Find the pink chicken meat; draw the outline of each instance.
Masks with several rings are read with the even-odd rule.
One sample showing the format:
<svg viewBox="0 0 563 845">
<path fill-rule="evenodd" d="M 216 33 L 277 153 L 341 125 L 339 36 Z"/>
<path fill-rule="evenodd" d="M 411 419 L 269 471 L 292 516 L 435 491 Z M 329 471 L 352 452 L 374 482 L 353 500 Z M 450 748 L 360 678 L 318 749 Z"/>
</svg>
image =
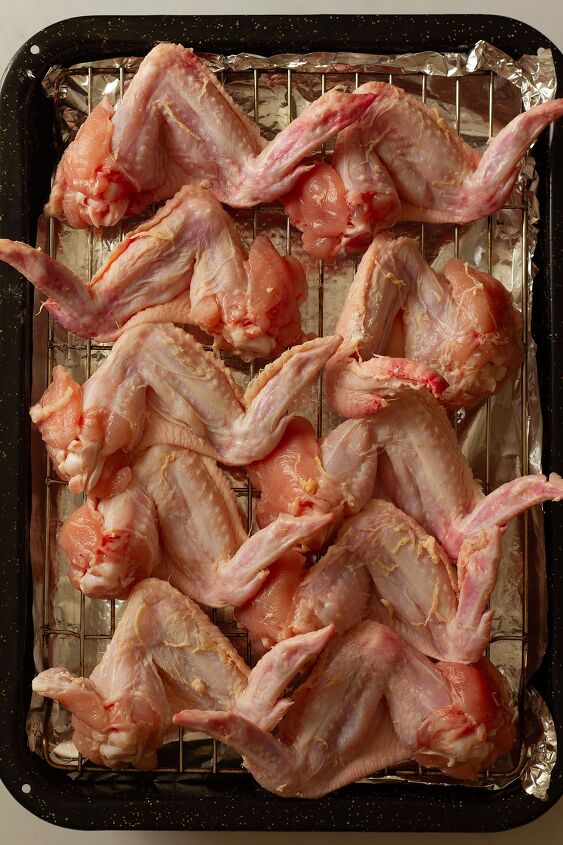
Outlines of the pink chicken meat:
<svg viewBox="0 0 563 845">
<path fill-rule="evenodd" d="M 62 367 L 55 367 L 52 383 L 30 412 L 32 419 L 39 427 L 57 471 L 74 492 L 86 491 L 101 498 L 126 487 L 131 473 L 128 465 L 134 451 L 158 443 L 181 446 L 208 455 L 227 465 L 244 465 L 265 456 L 279 441 L 291 417 L 288 412 L 304 388 L 314 379 L 341 342 L 339 337 L 318 338 L 288 350 L 256 376 L 243 394 L 218 356 L 208 352 L 187 333 L 171 324 L 146 324 L 130 329 L 120 337 L 104 362 L 81 388 Z"/>
<path fill-rule="evenodd" d="M 367 419 L 345 421 L 320 442 L 311 423 L 305 418 L 295 417 L 289 424 L 277 446 L 263 459 L 250 465 L 248 469 L 249 478 L 261 494 L 256 510 L 257 523 L 263 528 L 281 513 L 299 516 L 308 513 L 333 513 L 334 521 L 329 530 L 335 527 L 345 518 L 361 509 L 372 496 L 377 470 L 377 445 L 373 442 L 371 421 Z M 308 542 L 311 549 L 320 547 L 326 539 L 326 531 Z"/>
<path fill-rule="evenodd" d="M 148 322 L 171 322 L 197 325 L 213 337 L 217 345 L 248 360 L 258 357 L 266 358 L 301 340 L 301 324 L 299 305 L 306 299 L 307 289 L 303 269 L 296 259 L 279 255 L 268 238 L 262 235 L 255 240 L 247 256 L 233 221 L 209 191 L 195 186 L 183 188 L 150 219 L 131 232 L 112 252 L 103 266 L 87 284 L 46 254 L 23 243 L 0 239 L 0 258 L 14 267 L 48 297 L 46 308 L 66 329 L 80 336 L 101 341 L 114 341 L 130 326 Z"/>
<path fill-rule="evenodd" d="M 448 407 L 470 406 L 497 392 L 505 381 L 516 372 L 522 361 L 522 319 L 509 294 L 498 280 L 458 259 L 448 260 L 442 273 L 436 273 L 422 258 L 414 241 L 404 237 L 394 239 L 387 234 L 376 236 L 361 261 L 336 327 L 336 332 L 344 337 L 343 345 L 327 367 L 326 390 L 331 405 L 343 416 L 354 417 L 372 414 L 404 390 L 426 388 Z M 402 350 L 394 332 L 399 317 L 401 321 Z M 388 351 L 391 338 L 399 354 L 390 355 Z"/>
<path fill-rule="evenodd" d="M 172 715 L 182 707 L 223 709 L 240 713 L 264 730 L 272 730 L 292 703 L 281 697 L 294 676 L 304 670 L 325 646 L 333 632 L 331 628 L 285 641 L 272 651 L 251 671 L 228 640 L 196 604 L 163 581 L 147 578 L 135 587 L 107 650 L 89 678 L 79 678 L 63 668 L 51 668 L 39 674 L 33 681 L 34 692 L 55 700 L 72 713 L 73 740 L 77 750 L 96 764 L 118 769 L 128 765 L 141 769 L 152 769 L 156 764 L 156 750 L 167 740 L 178 734 L 172 727 Z"/>
<path fill-rule="evenodd" d="M 508 686 L 498 671 L 485 659 L 473 666 L 451 663 L 433 663 L 383 625 L 366 620 L 329 643 L 308 678 L 293 695 L 294 705 L 282 720 L 276 737 L 236 711 L 185 710 L 174 716 L 174 723 L 192 730 L 200 730 L 238 750 L 247 768 L 263 787 L 280 796 L 318 797 L 387 767 L 415 758 L 420 764 L 436 766 L 455 778 L 471 779 L 512 748 L 515 732 L 508 704 Z"/>
<path fill-rule="evenodd" d="M 302 231 L 305 250 L 318 257 L 325 258 L 347 251 L 363 251 L 368 245 L 374 232 L 389 228 L 400 220 L 442 223 L 466 223 L 494 213 L 506 204 L 515 185 L 521 160 L 530 146 L 545 127 L 563 115 L 563 99 L 543 103 L 516 117 L 494 137 L 483 155 L 463 140 L 432 110 L 414 97 L 388 83 L 370 82 L 358 87 L 357 94 L 372 94 L 375 100 L 357 121 L 338 134 L 332 165 L 320 165 L 305 175 L 286 199 L 286 210 L 293 224 Z"/>
<path fill-rule="evenodd" d="M 151 204 L 171 197 L 185 184 L 207 184 L 219 201 L 231 206 L 246 207 L 262 202 L 270 202 L 288 192 L 307 168 L 300 162 L 322 144 L 360 116 L 375 98 L 370 92 L 351 95 L 332 89 L 313 103 L 269 144 L 261 137 L 257 127 L 236 105 L 211 71 L 191 50 L 172 44 L 159 44 L 145 57 L 116 112 L 105 97 L 91 113 L 64 154 L 58 167 L 46 213 L 69 222 L 72 227 L 112 226 L 125 216 L 139 213 Z"/>
<path fill-rule="evenodd" d="M 137 581 L 152 575 L 161 578 L 195 600 L 212 607 L 241 604 L 254 594 L 264 581 L 270 564 L 333 520 L 330 514 L 312 514 L 304 518 L 282 515 L 267 527 L 248 538 L 232 488 L 213 459 L 184 449 L 156 445 L 143 452 L 133 464 L 131 480 L 124 492 L 100 501 L 91 498 L 70 516 L 59 535 L 59 542 L 70 558 L 69 577 L 74 586 L 93 598 L 125 598 Z"/>
</svg>

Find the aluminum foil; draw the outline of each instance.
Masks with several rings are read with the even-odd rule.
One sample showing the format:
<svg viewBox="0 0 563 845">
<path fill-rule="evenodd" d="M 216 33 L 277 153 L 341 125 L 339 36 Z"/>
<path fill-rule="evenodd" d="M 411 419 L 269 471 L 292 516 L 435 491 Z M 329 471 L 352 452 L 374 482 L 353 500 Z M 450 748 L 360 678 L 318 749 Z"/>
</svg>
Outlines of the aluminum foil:
<svg viewBox="0 0 563 845">
<path fill-rule="evenodd" d="M 529 720 L 529 728 L 533 731 L 527 739 L 526 762 L 521 774 L 521 780 L 525 791 L 541 800 L 547 800 L 551 773 L 556 762 L 557 754 L 557 737 L 552 717 L 545 703 L 539 694 L 532 686 L 525 690 L 525 702 L 527 706 L 527 711 L 533 714 L 535 720 Z"/>
<path fill-rule="evenodd" d="M 521 110 L 555 97 L 556 77 L 549 49 L 516 61 L 483 40 L 468 54 L 423 52 L 395 56 L 340 53 L 262 57 L 249 54 L 203 56 L 244 111 L 259 123 L 262 134 L 269 139 L 323 91 L 336 85 L 349 90 L 373 77 L 388 79 L 424 100 L 479 149 Z M 457 227 L 449 225 L 403 225 L 398 228 L 423 242 L 426 258 L 438 269 L 455 253 L 500 279 L 524 313 L 527 359 L 520 375 L 480 408 L 467 412 L 460 410 L 452 420 L 467 459 L 487 491 L 525 472 L 541 472 L 542 428 L 537 379 L 535 347 L 530 331 L 534 252 L 539 215 L 533 154 L 528 155 L 510 203 L 492 219 Z M 546 640 L 546 581 L 541 510 L 534 511 L 522 520 L 513 520 L 505 533 L 503 562 L 492 603 L 496 610 L 490 656 L 508 679 L 515 709 L 521 713 L 518 747 L 479 779 L 482 788 L 499 790 L 519 777 L 528 793 L 544 799 L 556 756 L 556 739 L 552 719 L 538 693 L 525 685 L 543 657 Z M 32 551 L 37 670 L 61 664 L 88 676 L 101 657 L 123 604 L 81 598 L 66 579 L 66 559 L 56 543 L 57 528 L 81 501 L 46 473 L 46 457 L 36 430 L 32 437 L 33 475 Z M 290 232 L 282 208 L 260 208 L 256 210 L 231 210 L 243 238 L 250 244 L 258 231 L 267 233 L 281 252 L 290 251 L 303 262 L 309 282 L 309 299 L 302 309 L 304 330 L 313 334 L 332 332 L 354 273 L 354 259 L 346 255 L 322 264 L 303 253 L 298 232 Z M 58 129 L 64 142 L 70 141 L 92 107 L 105 95 L 117 106 L 140 62 L 140 58 L 115 58 L 67 68 L 51 68 L 43 83 L 55 104 Z M 108 353 L 103 345 L 93 348 L 50 322 L 38 303 L 34 328 L 33 401 L 40 396 L 46 385 L 49 366 L 64 364 L 82 383 Z M 124 233 L 139 224 L 136 218 L 102 232 L 74 230 L 52 221 L 40 220 L 38 244 L 85 279 L 97 270 Z M 67 712 L 34 696 L 28 722 L 30 747 L 45 754 L 51 763 L 75 771 L 79 766 Z M 239 761 L 229 752 L 196 735 L 187 742 L 188 771 L 206 771 L 216 766 L 236 769 Z M 407 765 L 367 780 L 405 780 L 429 783 L 451 783 L 444 774 Z M 304 411 L 325 434 L 340 421 L 314 393 L 304 399 Z M 228 610 L 216 620 L 247 657 L 247 644 L 236 632 Z M 241 386 L 249 380 L 248 366 L 229 356 L 227 360 Z M 175 767 L 178 754 L 172 745 L 164 747 L 159 765 Z M 251 526 L 254 511 L 245 492 L 239 500 Z M 321 154 L 330 158 L 330 145 Z"/>
</svg>

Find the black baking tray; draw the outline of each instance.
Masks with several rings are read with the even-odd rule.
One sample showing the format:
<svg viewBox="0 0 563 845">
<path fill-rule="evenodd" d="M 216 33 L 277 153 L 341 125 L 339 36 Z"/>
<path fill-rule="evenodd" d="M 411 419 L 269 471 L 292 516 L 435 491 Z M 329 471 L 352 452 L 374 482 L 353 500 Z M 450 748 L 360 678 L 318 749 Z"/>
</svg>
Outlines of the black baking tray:
<svg viewBox="0 0 563 845">
<path fill-rule="evenodd" d="M 553 772 L 548 800 L 543 803 L 525 793 L 519 782 L 497 792 L 473 788 L 380 783 L 352 785 L 317 801 L 279 798 L 264 791 L 248 776 L 228 778 L 215 775 L 197 783 L 187 775 L 93 772 L 70 776 L 53 768 L 28 750 L 25 723 L 31 695 L 33 631 L 29 550 L 30 491 L 29 420 L 32 302 L 30 286 L 11 268 L 0 266 L 0 718 L 0 777 L 20 804 L 47 821 L 79 829 L 337 830 L 360 831 L 495 831 L 527 823 L 548 810 L 563 793 L 563 764 L 560 757 Z M 486 15 L 396 16 L 179 16 L 83 17 L 67 20 L 42 30 L 19 49 L 4 76 L 0 97 L 0 236 L 34 243 L 38 215 L 49 193 L 51 172 L 58 155 L 53 108 L 40 86 L 48 67 L 121 55 L 144 55 L 159 41 L 176 41 L 206 52 L 267 54 L 324 50 L 344 50 L 387 54 L 427 50 L 466 51 L 483 38 L 515 57 L 551 46 L 559 79 L 563 79 L 563 56 L 542 33 L 513 19 Z M 563 469 L 563 333 L 559 332 L 563 316 L 563 126 L 559 123 L 545 131 L 534 148 L 540 176 L 541 225 L 535 260 L 539 269 L 534 288 L 533 332 L 538 344 L 538 363 L 544 424 L 543 457 L 544 471 Z M 559 736 L 563 737 L 563 507 L 545 507 L 545 523 L 549 597 L 547 654 L 533 681 L 551 710 Z"/>
</svg>

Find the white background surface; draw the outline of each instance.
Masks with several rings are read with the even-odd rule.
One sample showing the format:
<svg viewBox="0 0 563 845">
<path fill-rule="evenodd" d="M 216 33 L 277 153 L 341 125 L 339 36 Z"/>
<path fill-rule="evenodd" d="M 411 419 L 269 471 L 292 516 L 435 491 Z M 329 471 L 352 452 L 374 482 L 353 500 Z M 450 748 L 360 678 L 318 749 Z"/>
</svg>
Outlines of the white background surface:
<svg viewBox="0 0 563 845">
<path fill-rule="evenodd" d="M 327 12 L 366 13 L 484 13 L 511 16 L 529 23 L 547 35 L 563 51 L 563 3 L 559 0 L 443 0 L 410 1 L 400 0 L 330 0 L 313 2 L 290 0 L 279 3 L 269 0 L 238 2 L 211 0 L 204 2 L 172 2 L 148 0 L 144 2 L 87 2 L 75 0 L 0 0 L 0 73 L 4 69 L 11 57 L 22 43 L 45 26 L 68 17 L 87 14 L 172 14 L 272 13 L 277 12 L 304 14 Z M 80 832 L 58 829 L 34 817 L 18 804 L 0 783 L 0 845 L 121 845 L 199 845 L 217 843 L 228 845 L 257 845 L 266 839 L 268 845 L 294 844 L 319 845 L 327 838 L 327 834 L 281 833 L 255 833 L 147 832 Z M 377 845 L 435 845 L 436 841 L 455 845 L 476 845 L 482 843 L 521 845 L 532 843 L 555 845 L 563 842 L 563 799 L 555 808 L 531 825 L 516 830 L 498 834 L 468 834 L 455 836 L 446 834 L 357 834 L 334 833 L 328 836 L 330 845 L 370 843 Z"/>
</svg>

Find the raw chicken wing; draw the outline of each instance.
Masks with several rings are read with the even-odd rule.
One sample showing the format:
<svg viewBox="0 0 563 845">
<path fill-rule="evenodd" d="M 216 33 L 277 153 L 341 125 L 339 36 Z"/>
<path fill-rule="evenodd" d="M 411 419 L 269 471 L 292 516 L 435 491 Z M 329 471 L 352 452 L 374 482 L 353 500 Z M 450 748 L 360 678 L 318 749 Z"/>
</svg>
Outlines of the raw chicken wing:
<svg viewBox="0 0 563 845">
<path fill-rule="evenodd" d="M 468 144 L 431 109 L 416 98 L 387 83 L 373 82 L 359 87 L 358 93 L 375 95 L 375 100 L 360 121 L 364 145 L 374 149 L 396 188 L 401 202 L 401 220 L 466 223 L 497 212 L 507 201 L 514 187 L 523 156 L 545 127 L 563 115 L 563 98 L 537 105 L 517 116 L 494 137 L 483 155 Z M 339 145 L 346 147 L 346 132 L 339 137 Z"/>
<path fill-rule="evenodd" d="M 302 231 L 305 250 L 320 258 L 327 258 L 346 251 L 363 251 L 374 233 L 391 227 L 399 220 L 444 223 L 467 223 L 494 213 L 506 204 L 515 185 L 521 161 L 527 150 L 546 126 L 563 115 L 563 98 L 537 105 L 515 118 L 494 137 L 483 155 L 464 141 L 430 108 L 395 86 L 381 82 L 368 82 L 358 89 L 359 94 L 372 94 L 375 99 L 359 120 L 338 134 L 332 166 L 323 164 L 305 174 L 286 199 L 286 210 L 293 224 Z"/>
<path fill-rule="evenodd" d="M 102 493 L 96 486 L 119 472 L 122 489 L 130 479 L 129 458 L 133 450 L 158 443 L 181 446 L 211 456 L 227 465 L 243 465 L 263 457 L 278 443 L 290 419 L 287 411 L 339 346 L 341 339 L 336 337 L 318 338 L 288 350 L 255 377 L 243 395 L 220 359 L 207 351 L 187 333 L 171 324 L 145 324 L 128 330 L 118 339 L 106 360 L 80 389 L 61 366 L 54 369 L 52 383 L 30 412 L 32 420 L 37 423 L 60 476 L 67 481 L 74 492 L 85 490 L 100 497 L 108 495 L 106 483 Z"/>
<path fill-rule="evenodd" d="M 422 258 L 414 241 L 404 237 L 394 239 L 387 235 L 378 235 L 364 255 L 346 299 L 335 331 L 346 339 L 327 368 L 326 381 L 327 395 L 332 406 L 343 416 L 355 417 L 373 413 L 405 389 L 426 387 L 448 407 L 469 406 L 497 392 L 505 381 L 516 372 L 522 361 L 522 319 L 509 294 L 498 280 L 458 259 L 447 261 L 443 274 L 435 272 Z M 403 336 L 402 358 L 386 355 L 398 314 L 402 316 Z"/>
<path fill-rule="evenodd" d="M 249 478 L 261 494 L 256 511 L 257 522 L 262 528 L 282 513 L 300 515 L 310 512 L 333 513 L 335 517 L 334 527 L 347 516 L 358 511 L 372 496 L 377 468 L 377 450 L 373 440 L 371 421 L 367 419 L 346 421 L 336 428 L 319 444 L 312 423 L 301 417 L 295 417 L 289 424 L 276 448 L 265 458 L 248 467 Z M 325 533 L 308 543 L 311 549 L 320 547 L 326 539 Z"/>
<path fill-rule="evenodd" d="M 91 113 L 66 151 L 58 167 L 46 214 L 67 220 L 73 227 L 113 225 L 125 216 L 138 213 L 152 203 L 172 197 L 183 185 L 202 183 L 209 186 L 218 200 L 232 206 L 245 207 L 262 202 L 270 202 L 288 192 L 296 181 L 309 168 L 300 164 L 303 159 L 363 113 L 374 99 L 373 93 L 348 94 L 333 89 L 314 102 L 268 144 L 260 135 L 257 126 L 242 113 L 210 70 L 191 50 L 172 44 L 159 44 L 146 56 L 115 113 L 109 101 L 105 98 Z"/>
<path fill-rule="evenodd" d="M 301 337 L 300 303 L 306 299 L 307 289 L 303 270 L 296 258 L 279 256 L 268 237 L 260 236 L 255 240 L 247 257 L 233 221 L 209 191 L 194 185 L 182 189 L 152 218 L 133 231 L 112 251 L 105 264 L 87 284 L 46 254 L 23 243 L 0 239 L 0 258 L 13 266 L 48 297 L 46 308 L 66 329 L 80 336 L 101 341 L 113 341 L 132 325 L 164 321 L 195 324 L 212 336 L 220 347 L 237 353 L 246 360 L 258 357 L 266 357 L 298 342 Z"/>
<path fill-rule="evenodd" d="M 125 598 L 136 582 L 152 575 L 162 578 L 195 600 L 212 607 L 237 606 L 252 596 L 264 581 L 270 564 L 332 520 L 331 514 L 311 514 L 304 518 L 282 515 L 267 527 L 248 538 L 231 486 L 213 459 L 184 449 L 153 445 L 134 462 L 131 481 L 121 494 L 99 501 L 91 499 L 70 516 L 58 538 L 70 559 L 69 577 L 74 586 L 87 595 L 97 598 Z"/>
<path fill-rule="evenodd" d="M 383 449 L 378 459 L 378 484 L 381 491 L 398 507 L 414 519 L 438 540 L 450 558 L 457 559 L 464 540 L 494 526 L 502 527 L 513 517 L 529 508 L 547 501 L 559 501 L 563 496 L 563 480 L 554 472 L 547 479 L 543 474 L 523 476 L 506 483 L 484 496 L 459 448 L 454 431 L 443 407 L 426 391 L 411 391 L 401 395 L 373 417 L 374 441 Z"/>
<path fill-rule="evenodd" d="M 173 713 L 183 707 L 227 710 L 242 714 L 260 729 L 271 730 L 291 705 L 291 700 L 280 698 L 294 675 L 302 671 L 324 647 L 333 632 L 331 628 L 285 641 L 266 655 L 251 672 L 234 647 L 196 604 L 163 581 L 148 578 L 135 587 L 109 646 L 89 679 L 76 677 L 63 668 L 51 668 L 39 674 L 33 681 L 33 691 L 57 701 L 72 713 L 73 740 L 77 750 L 94 763 L 120 769 L 128 764 L 140 769 L 153 769 L 156 764 L 156 749 L 177 733 L 171 729 Z"/>
<path fill-rule="evenodd" d="M 501 530 L 495 526 L 481 531 L 463 542 L 456 570 L 440 545 L 413 520 L 389 502 L 373 499 L 361 512 L 348 520 L 323 558 L 311 568 L 295 591 L 287 629 L 294 633 L 307 631 L 334 624 L 338 632 L 346 630 L 361 619 L 376 616 L 424 654 L 440 660 L 472 663 L 479 660 L 490 640 L 493 611 L 487 609 L 488 601 L 496 582 L 501 553 Z M 260 601 L 260 593 L 251 603 Z"/>
<path fill-rule="evenodd" d="M 263 787 L 281 796 L 318 797 L 375 772 L 414 757 L 421 764 L 436 766 L 456 778 L 472 779 L 512 747 L 515 733 L 508 705 L 507 685 L 500 673 L 485 659 L 473 666 L 448 663 L 433 663 L 384 626 L 367 620 L 330 642 L 306 681 L 293 696 L 295 703 L 279 725 L 278 738 L 236 712 L 207 712 L 190 709 L 174 716 L 174 723 L 195 730 L 201 730 L 235 748 L 243 756 L 244 764 Z"/>
</svg>

